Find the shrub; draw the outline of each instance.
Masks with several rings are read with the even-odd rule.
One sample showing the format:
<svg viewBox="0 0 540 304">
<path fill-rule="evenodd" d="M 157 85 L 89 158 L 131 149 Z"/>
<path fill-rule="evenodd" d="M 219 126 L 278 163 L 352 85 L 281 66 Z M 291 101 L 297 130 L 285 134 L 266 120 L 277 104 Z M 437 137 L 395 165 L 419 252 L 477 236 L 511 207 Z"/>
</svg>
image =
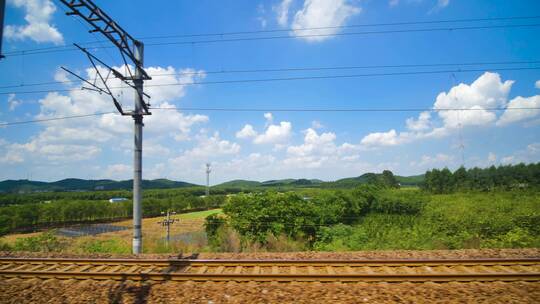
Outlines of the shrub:
<svg viewBox="0 0 540 304">
<path fill-rule="evenodd" d="M 21 251 L 44 252 L 49 252 L 60 251 L 65 248 L 66 244 L 60 240 L 54 235 L 54 231 L 48 231 L 41 234 L 37 236 L 24 238 L 18 238 L 15 242 L 14 246 L 14 250 Z"/>
<path fill-rule="evenodd" d="M 80 245 L 81 250 L 85 253 L 130 253 L 131 251 L 127 244 L 122 244 L 122 240 L 115 239 L 101 240 L 91 239 L 83 241 Z"/>
</svg>

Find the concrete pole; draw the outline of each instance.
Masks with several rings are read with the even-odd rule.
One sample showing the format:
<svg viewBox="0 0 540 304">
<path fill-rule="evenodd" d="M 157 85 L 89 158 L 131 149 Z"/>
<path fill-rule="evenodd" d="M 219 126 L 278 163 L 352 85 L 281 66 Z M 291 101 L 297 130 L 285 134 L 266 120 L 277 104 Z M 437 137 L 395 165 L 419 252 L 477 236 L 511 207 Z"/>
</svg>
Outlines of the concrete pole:
<svg viewBox="0 0 540 304">
<path fill-rule="evenodd" d="M 167 211 L 166 224 L 166 238 L 167 246 L 169 246 L 170 236 L 170 223 L 171 225 L 170 218 L 170 211 Z"/>
<path fill-rule="evenodd" d="M 206 185 L 205 196 L 208 197 L 209 195 L 210 186 L 209 183 L 209 176 L 211 171 L 209 162 L 208 164 L 207 162 L 206 167 Z"/>
<path fill-rule="evenodd" d="M 143 84 L 142 75 L 137 67 L 135 69 L 134 80 L 134 84 L 138 92 L 135 92 L 135 99 L 133 119 L 134 119 L 134 165 L 133 188 L 133 235 L 132 250 L 133 254 L 138 254 L 142 253 L 142 192 L 141 188 L 142 182 L 142 158 L 143 114 L 142 102 Z M 140 63 L 142 68 L 143 60 L 143 54 L 144 48 L 143 43 L 135 44 L 134 56 Z"/>
<path fill-rule="evenodd" d="M 4 0 L 0 0 L 0 59 L 4 58 L 4 56 L 2 54 L 2 45 L 3 35 L 4 19 L 5 5 L 6 1 Z"/>
</svg>

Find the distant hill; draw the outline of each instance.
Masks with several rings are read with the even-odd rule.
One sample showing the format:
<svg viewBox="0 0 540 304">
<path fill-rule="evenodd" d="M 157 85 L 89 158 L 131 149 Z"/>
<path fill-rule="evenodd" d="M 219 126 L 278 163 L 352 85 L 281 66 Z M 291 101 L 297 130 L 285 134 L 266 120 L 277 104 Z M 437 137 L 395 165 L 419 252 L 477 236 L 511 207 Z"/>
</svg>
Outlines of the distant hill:
<svg viewBox="0 0 540 304">
<path fill-rule="evenodd" d="M 231 181 L 225 182 L 215 186 L 213 187 L 224 188 L 248 188 L 261 186 L 261 182 L 256 181 L 242 180 L 233 180 Z"/>
<path fill-rule="evenodd" d="M 365 184 L 374 177 L 379 177 L 382 175 L 378 173 L 366 173 L 361 176 L 341 179 L 337 180 L 333 182 L 324 183 L 324 186 L 328 187 L 343 188 L 348 188 L 355 187 L 361 184 Z M 424 175 L 408 176 L 395 176 L 396 180 L 403 186 L 417 186 L 421 184 L 424 180 Z"/>
<path fill-rule="evenodd" d="M 99 180 L 88 180 L 82 179 L 70 178 L 52 182 L 45 182 L 25 180 L 8 180 L 0 182 L 0 192 L 34 192 L 57 191 L 82 191 L 105 190 L 128 190 L 132 189 L 132 180 L 117 181 L 105 179 Z M 197 185 L 185 182 L 177 181 L 173 181 L 166 179 L 156 179 L 154 180 L 143 180 L 142 185 L 143 189 L 162 189 L 188 187 Z"/>
<path fill-rule="evenodd" d="M 24 192 L 69 191 L 119 190 L 132 190 L 132 180 L 128 180 L 118 181 L 106 179 L 96 180 L 90 180 L 71 178 L 51 182 L 47 182 L 24 180 L 6 180 L 0 182 L 0 192 L 9 192 L 13 193 Z M 310 187 L 333 188 L 352 188 L 367 183 L 369 179 L 381 175 L 374 173 L 367 173 L 360 176 L 341 179 L 331 182 L 327 182 L 317 179 L 290 179 L 270 180 L 261 182 L 246 180 L 232 180 L 212 187 L 219 188 L 227 188 L 246 189 L 258 187 L 272 188 L 273 187 L 286 187 L 295 188 Z M 198 186 L 200 185 L 179 181 L 174 181 L 166 179 L 157 179 L 153 180 L 143 180 L 142 185 L 144 189 L 165 189 Z M 424 179 L 424 175 L 417 175 L 415 176 L 395 176 L 399 183 L 403 186 L 418 186 Z"/>
</svg>

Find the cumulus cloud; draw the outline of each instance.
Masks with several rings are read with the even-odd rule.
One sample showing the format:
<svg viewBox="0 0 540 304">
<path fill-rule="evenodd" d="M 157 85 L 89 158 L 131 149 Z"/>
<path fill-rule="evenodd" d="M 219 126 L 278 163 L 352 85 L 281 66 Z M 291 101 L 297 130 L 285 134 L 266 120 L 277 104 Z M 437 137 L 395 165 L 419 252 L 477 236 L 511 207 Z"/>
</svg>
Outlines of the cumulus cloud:
<svg viewBox="0 0 540 304">
<path fill-rule="evenodd" d="M 126 164 L 111 164 L 113 165 L 108 165 L 104 172 L 103 173 L 103 178 L 110 179 L 119 180 L 128 179 L 132 177 L 133 172 L 132 167 Z"/>
<path fill-rule="evenodd" d="M 540 142 L 536 142 L 527 145 L 524 149 L 518 150 L 511 155 L 508 155 L 501 158 L 501 163 L 506 164 L 529 163 L 533 162 L 537 162 L 540 158 Z"/>
<path fill-rule="evenodd" d="M 423 155 L 419 161 L 415 161 L 411 162 L 411 166 L 421 167 L 419 168 L 427 169 L 435 167 L 448 167 L 454 159 L 454 157 L 453 156 L 442 153 L 438 153 L 438 154 L 431 156 L 427 155 Z"/>
<path fill-rule="evenodd" d="M 301 37 L 302 35 L 333 35 L 339 31 L 338 27 L 344 25 L 348 19 L 361 12 L 361 8 L 351 5 L 345 0 L 305 0 L 303 8 L 296 12 L 292 25 L 294 30 L 294 34 Z M 310 37 L 302 37 L 304 40 L 316 42 L 325 40 L 332 36 L 314 36 Z M 331 27 L 327 29 L 313 30 L 300 30 L 304 28 L 316 28 L 319 27 Z"/>
<path fill-rule="evenodd" d="M 478 125 L 484 125 L 495 121 L 496 117 L 496 112 L 487 110 L 487 108 L 494 108 L 506 105 L 507 98 L 514 81 L 510 80 L 502 82 L 500 75 L 496 73 L 486 72 L 477 79 L 470 85 L 462 83 L 454 87 L 448 92 L 441 92 L 437 97 L 433 108 L 443 110 L 437 113 L 442 118 L 445 126 L 451 128 L 455 128 L 459 126 Z M 465 109 L 472 111 L 443 111 L 450 108 Z"/>
<path fill-rule="evenodd" d="M 133 126 L 133 121 L 127 117 L 121 116 L 114 113 L 109 113 L 98 117 L 90 117 L 67 120 L 56 120 L 42 123 L 44 128 L 36 135 L 30 138 L 26 143 L 9 145 L 8 150 L 24 159 L 36 159 L 30 155 L 36 155 L 49 161 L 66 161 L 71 162 L 92 159 L 99 155 L 103 149 L 131 134 Z M 34 118 L 44 119 L 62 116 L 74 116 L 94 113 L 111 112 L 114 108 L 109 96 L 99 94 L 93 91 L 73 89 L 66 94 L 51 92 L 38 101 L 40 106 L 40 112 Z M 176 111 L 155 110 L 152 115 L 145 116 L 145 133 L 152 136 L 167 137 L 177 140 L 187 140 L 193 126 L 208 122 L 208 116 L 194 114 L 189 115 Z M 153 106 L 159 107 L 170 108 L 175 106 L 174 102 L 185 95 L 185 89 L 182 85 L 171 89 L 159 90 L 148 88 L 147 92 L 151 93 Z M 188 69 L 189 73 L 180 74 L 173 68 L 150 67 L 146 70 L 150 73 L 171 73 L 176 75 L 154 78 L 151 83 L 158 84 L 180 82 L 191 82 L 198 77 L 203 77 L 204 73 Z M 128 95 L 131 103 L 134 92 L 129 89 L 115 89 L 113 93 L 117 96 Z M 120 87 L 121 83 L 117 78 L 107 80 L 110 87 Z M 87 68 L 85 77 L 92 79 L 95 75 L 95 71 Z M 156 146 L 148 151 L 157 153 L 166 151 Z M 123 67 L 114 67 L 118 70 L 124 70 Z M 145 146 L 152 143 L 144 141 Z"/>
<path fill-rule="evenodd" d="M 253 128 L 253 126 L 249 124 L 246 124 L 242 129 L 235 134 L 237 138 L 241 138 L 242 139 L 255 137 L 257 134 L 257 133 Z"/>
<path fill-rule="evenodd" d="M 339 27 L 343 25 L 353 16 L 361 12 L 361 8 L 352 4 L 349 0 L 305 0 L 301 9 L 297 10 L 294 14 L 294 16 L 290 22 L 290 27 L 293 29 L 292 34 L 301 38 L 307 41 L 315 42 L 324 41 L 340 31 Z M 289 16 L 292 0 L 283 0 L 274 9 L 277 15 L 277 20 L 278 24 L 284 27 L 289 26 Z M 323 27 L 329 27 L 326 29 L 303 30 L 306 28 L 320 28 Z M 311 35 L 326 35 L 320 36 L 302 37 Z"/>
<path fill-rule="evenodd" d="M 285 121 L 283 121 L 278 124 L 272 124 L 267 127 L 264 133 L 259 134 L 255 137 L 253 142 L 256 144 L 274 144 L 286 142 L 290 138 L 292 131 L 292 123 Z"/>
<path fill-rule="evenodd" d="M 426 130 L 430 128 L 430 120 L 431 116 L 430 112 L 421 112 L 417 120 L 413 118 L 408 118 L 406 121 L 407 128 L 412 131 L 421 131 Z"/>
<path fill-rule="evenodd" d="M 399 132 L 394 129 L 384 132 L 376 132 L 368 134 L 361 140 L 361 144 L 365 147 L 394 146 L 411 142 L 416 140 L 428 138 L 437 138 L 449 135 L 460 128 L 475 126 L 492 126 L 497 120 L 497 113 L 492 109 L 507 106 L 508 96 L 514 81 L 510 80 L 502 81 L 499 74 L 486 72 L 470 84 L 462 83 L 453 87 L 447 92 L 438 93 L 432 109 L 438 114 L 434 119 L 429 112 L 421 112 L 417 118 L 408 118 L 405 122 L 408 132 Z M 526 112 L 508 110 L 496 124 L 501 125 L 535 116 L 540 113 L 533 111 Z M 509 102 L 509 107 L 531 107 L 538 103 L 537 96 L 526 99 L 518 97 Z M 447 109 L 464 109 L 459 111 Z"/>
<path fill-rule="evenodd" d="M 277 22 L 279 25 L 284 27 L 288 25 L 289 16 L 289 9 L 292 2 L 292 0 L 284 0 L 278 5 L 273 8 L 277 15 Z"/>
<path fill-rule="evenodd" d="M 495 153 L 491 152 L 489 152 L 488 155 L 488 162 L 493 163 L 495 163 L 497 159 L 497 157 Z"/>
<path fill-rule="evenodd" d="M 394 129 L 389 130 L 391 131 L 385 132 L 379 132 L 371 133 L 367 135 L 361 140 L 361 144 L 366 147 L 390 146 L 394 146 L 406 142 L 408 138 L 408 133 L 405 132 L 399 133 Z"/>
<path fill-rule="evenodd" d="M 510 124 L 516 122 L 525 120 L 540 115 L 540 95 L 535 95 L 537 96 L 525 97 L 517 96 L 508 103 L 507 108 L 503 114 L 497 122 L 497 125 L 502 126 Z M 512 110 L 512 108 L 534 108 L 536 109 L 520 110 Z"/>
<path fill-rule="evenodd" d="M 24 25 L 6 25 L 4 33 L 7 38 L 18 40 L 30 39 L 38 43 L 51 42 L 58 45 L 63 43 L 63 36 L 50 22 L 52 16 L 56 10 L 56 7 L 51 0 L 12 0 L 7 3 L 18 8 L 23 8 L 25 11 L 25 16 L 24 18 L 27 23 Z"/>
<path fill-rule="evenodd" d="M 244 125 L 244 127 L 235 134 L 237 138 L 245 139 L 252 138 L 254 144 L 274 144 L 277 146 L 284 143 L 288 141 L 292 133 L 292 124 L 287 121 L 282 121 L 278 124 L 273 124 L 273 117 L 272 113 L 265 113 L 264 116 L 265 120 L 266 120 L 264 132 L 260 133 L 255 130 L 252 125 L 248 124 Z"/>
<path fill-rule="evenodd" d="M 434 13 L 439 11 L 445 8 L 449 5 L 450 1 L 451 0 L 437 0 L 437 1 L 436 5 L 427 13 Z"/>
<path fill-rule="evenodd" d="M 344 143 L 338 146 L 335 142 L 337 136 L 332 132 L 326 132 L 318 134 L 316 130 L 310 128 L 305 130 L 304 140 L 301 145 L 293 146 L 289 146 L 287 149 L 287 157 L 284 161 L 284 165 L 303 168 L 319 168 L 325 165 L 335 165 L 339 163 L 347 163 L 357 161 L 359 157 L 356 153 L 358 151 L 358 147 L 348 143 Z"/>
<path fill-rule="evenodd" d="M 540 80 L 539 80 L 535 82 L 535 87 L 538 89 L 540 89 Z"/>
<path fill-rule="evenodd" d="M 18 100 L 15 97 L 17 96 L 14 94 L 9 94 L 8 97 L 8 107 L 10 111 L 11 111 L 15 110 L 18 106 L 22 104 L 22 101 Z"/>
</svg>

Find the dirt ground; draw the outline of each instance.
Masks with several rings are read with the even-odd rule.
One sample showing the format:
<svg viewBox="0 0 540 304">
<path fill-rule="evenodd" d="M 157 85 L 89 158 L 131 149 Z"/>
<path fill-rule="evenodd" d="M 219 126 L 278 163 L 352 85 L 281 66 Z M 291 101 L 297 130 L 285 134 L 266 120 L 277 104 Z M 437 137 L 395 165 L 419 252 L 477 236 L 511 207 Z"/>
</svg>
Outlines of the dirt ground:
<svg viewBox="0 0 540 304">
<path fill-rule="evenodd" d="M 206 304 L 229 303 L 540 303 L 540 283 L 513 282 L 509 283 L 498 282 L 486 283 L 354 283 L 349 284 L 329 283 L 230 283 L 206 283 L 184 282 L 146 283 L 104 281 L 48 280 L 30 280 L 13 279 L 0 282 L 0 303 L 169 303 L 202 303 Z"/>
<path fill-rule="evenodd" d="M 23 257 L 64 257 L 81 258 L 85 257 L 102 258 L 133 258 L 150 259 L 185 258 L 212 259 L 321 259 L 409 259 L 414 258 L 418 259 L 427 258 L 437 259 L 452 258 L 536 258 L 540 258 L 540 248 L 529 248 L 527 249 L 473 249 L 451 250 L 419 250 L 365 251 L 337 252 L 267 252 L 245 253 L 189 253 L 167 254 L 143 254 L 135 256 L 128 254 L 93 254 L 89 255 L 79 254 L 57 253 L 15 252 L 0 251 L 0 256 Z"/>
<path fill-rule="evenodd" d="M 229 282 L 225 283 L 165 282 L 102 281 L 86 280 L 38 280 L 9 279 L 0 281 L 0 303 L 188 303 L 203 303 L 207 304 L 228 303 L 540 303 L 540 282 L 438 283 L 256 283 L 243 283 Z M 487 249 L 483 250 L 397 251 L 333 252 L 259 253 L 203 253 L 197 256 L 203 259 L 334 259 L 419 258 L 457 258 L 540 257 L 540 249 Z M 0 256 L 41 257 L 84 257 L 84 255 L 49 253 L 0 252 Z M 171 258 L 179 255 L 169 255 L 145 254 L 136 258 Z M 91 257 L 134 257 L 129 255 L 108 255 L 102 254 Z M 188 257 L 189 253 L 181 256 Z"/>
</svg>

